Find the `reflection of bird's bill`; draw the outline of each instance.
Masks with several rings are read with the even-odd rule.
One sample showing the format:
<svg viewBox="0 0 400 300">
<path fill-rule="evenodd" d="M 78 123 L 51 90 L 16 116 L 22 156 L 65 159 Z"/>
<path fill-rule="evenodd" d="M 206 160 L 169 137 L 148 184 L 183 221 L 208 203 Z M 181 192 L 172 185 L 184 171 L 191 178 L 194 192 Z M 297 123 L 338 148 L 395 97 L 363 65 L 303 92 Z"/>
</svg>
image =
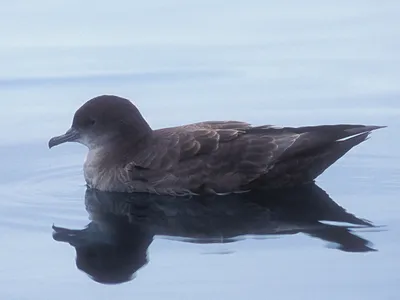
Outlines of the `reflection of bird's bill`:
<svg viewBox="0 0 400 300">
<path fill-rule="evenodd" d="M 52 227 L 53 231 L 54 229 L 53 236 L 57 241 L 64 241 L 68 238 L 66 237 L 73 237 L 77 235 L 78 233 L 82 231 L 82 230 L 73 229 L 63 228 L 65 227 L 60 227 L 53 225 Z"/>
<path fill-rule="evenodd" d="M 53 226 L 53 239 L 60 242 L 66 242 L 75 247 L 82 247 L 97 243 L 101 244 L 112 243 L 110 235 L 106 233 L 102 232 L 96 224 L 90 223 L 87 228 L 80 230 L 70 229 L 61 227 Z"/>
<path fill-rule="evenodd" d="M 83 239 L 83 235 L 82 233 L 87 230 L 85 229 L 81 230 L 77 230 L 71 229 L 55 226 L 53 224 L 53 239 L 60 242 L 66 242 L 70 244 L 75 247 L 85 243 L 85 240 Z"/>
</svg>

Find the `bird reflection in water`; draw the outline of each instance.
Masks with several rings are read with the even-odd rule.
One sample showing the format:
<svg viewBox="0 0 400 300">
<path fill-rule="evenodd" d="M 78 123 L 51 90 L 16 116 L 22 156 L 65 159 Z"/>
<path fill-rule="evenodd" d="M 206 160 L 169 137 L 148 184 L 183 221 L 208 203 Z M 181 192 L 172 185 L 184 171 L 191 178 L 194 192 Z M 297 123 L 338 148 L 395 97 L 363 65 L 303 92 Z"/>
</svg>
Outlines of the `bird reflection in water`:
<svg viewBox="0 0 400 300">
<path fill-rule="evenodd" d="M 337 244 L 337 249 L 348 252 L 360 252 L 377 251 L 371 247 L 370 242 L 352 233 L 351 229 L 355 227 L 372 227 L 371 222 L 355 217 L 333 201 L 326 192 L 313 183 L 299 187 L 280 190 L 227 195 L 188 198 L 182 197 L 178 199 L 171 196 L 161 196 L 135 193 L 131 194 L 102 192 L 92 189 L 87 189 L 85 195 L 86 209 L 91 220 L 85 229 L 77 230 L 53 226 L 53 240 L 70 243 L 76 250 L 76 266 L 86 273 L 95 281 L 106 284 L 122 283 L 133 279 L 137 271 L 148 263 L 147 250 L 155 236 L 165 236 L 194 243 L 225 243 L 252 236 L 284 235 L 301 233 Z M 338 226 L 327 224 L 320 221 L 346 222 L 358 226 Z"/>
</svg>

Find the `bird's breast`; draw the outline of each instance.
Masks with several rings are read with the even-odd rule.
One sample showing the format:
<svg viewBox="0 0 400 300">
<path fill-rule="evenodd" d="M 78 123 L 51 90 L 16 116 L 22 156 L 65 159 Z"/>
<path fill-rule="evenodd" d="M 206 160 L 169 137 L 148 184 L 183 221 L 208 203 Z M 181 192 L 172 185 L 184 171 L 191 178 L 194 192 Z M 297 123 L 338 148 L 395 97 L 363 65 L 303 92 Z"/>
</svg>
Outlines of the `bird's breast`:
<svg viewBox="0 0 400 300">
<path fill-rule="evenodd" d="M 107 161 L 114 156 L 105 151 L 97 150 L 90 150 L 87 154 L 84 164 L 84 176 L 87 184 L 92 188 L 103 191 L 122 192 L 147 192 L 159 194 L 165 194 L 178 195 L 191 194 L 187 186 L 181 185 L 178 179 L 171 175 L 164 175 L 150 176 L 150 180 L 142 180 L 140 176 L 140 172 L 132 174 L 124 165 Z"/>
<path fill-rule="evenodd" d="M 100 167 L 99 163 L 100 163 L 99 155 L 99 151 L 95 150 L 89 150 L 89 151 L 86 156 L 84 163 L 84 176 L 86 181 L 89 186 L 93 187 L 94 184 L 97 178 L 101 168 Z"/>
<path fill-rule="evenodd" d="M 112 159 L 113 155 L 101 149 L 96 150 L 90 150 L 87 155 L 84 164 L 84 175 L 86 182 L 90 187 L 103 191 L 107 191 L 126 192 L 131 188 L 129 184 L 130 180 L 128 170 L 122 165 L 115 162 L 109 160 Z"/>
</svg>

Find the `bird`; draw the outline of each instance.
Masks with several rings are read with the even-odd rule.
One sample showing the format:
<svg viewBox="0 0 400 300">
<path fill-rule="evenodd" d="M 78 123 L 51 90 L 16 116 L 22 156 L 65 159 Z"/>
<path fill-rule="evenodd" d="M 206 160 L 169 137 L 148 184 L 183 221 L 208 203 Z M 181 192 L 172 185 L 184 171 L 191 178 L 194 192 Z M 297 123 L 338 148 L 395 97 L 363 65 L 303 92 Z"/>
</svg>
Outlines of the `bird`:
<svg viewBox="0 0 400 300">
<path fill-rule="evenodd" d="M 71 128 L 64 134 L 50 138 L 48 144 L 49 148 L 68 142 L 76 142 L 86 146 L 88 151 L 83 167 L 83 173 L 87 186 L 100 191 L 132 193 L 146 193 L 162 195 L 184 196 L 207 195 L 224 195 L 234 193 L 242 193 L 254 190 L 272 189 L 296 186 L 313 182 L 330 166 L 355 146 L 365 141 L 372 131 L 386 126 L 347 124 L 303 126 L 299 127 L 280 127 L 272 125 L 252 125 L 246 122 L 230 120 L 197 122 L 171 127 L 152 129 L 136 105 L 126 98 L 115 95 L 99 95 L 89 100 L 77 109 L 73 117 Z"/>
</svg>

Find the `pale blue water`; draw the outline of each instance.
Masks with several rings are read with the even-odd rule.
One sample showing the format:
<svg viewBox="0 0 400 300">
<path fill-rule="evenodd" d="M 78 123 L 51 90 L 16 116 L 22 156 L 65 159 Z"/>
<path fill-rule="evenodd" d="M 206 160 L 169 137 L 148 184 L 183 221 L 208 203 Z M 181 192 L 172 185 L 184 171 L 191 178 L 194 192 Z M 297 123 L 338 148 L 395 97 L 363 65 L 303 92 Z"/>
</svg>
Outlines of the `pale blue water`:
<svg viewBox="0 0 400 300">
<path fill-rule="evenodd" d="M 399 290 L 400 180 L 400 161 L 398 135 L 400 108 L 400 3 L 396 1 L 229 1 L 51 1 L 40 0 L 3 3 L 0 12 L 0 125 L 1 129 L 0 150 L 0 234 L 1 240 L 0 299 L 123 299 L 127 298 L 160 299 L 266 299 L 310 299 L 397 299 Z M 129 98 L 136 103 L 150 124 L 155 128 L 213 119 L 238 119 L 256 124 L 301 125 L 352 123 L 386 125 L 390 127 L 373 133 L 371 139 L 352 150 L 318 179 L 317 184 L 338 204 L 354 215 L 381 227 L 367 230 L 324 227 L 315 221 L 322 216 L 313 205 L 294 208 L 290 205 L 253 204 L 258 208 L 223 203 L 209 211 L 203 212 L 202 207 L 164 202 L 155 206 L 139 199 L 127 215 L 136 217 L 138 226 L 126 225 L 126 218 L 110 208 L 109 200 L 100 201 L 101 213 L 91 216 L 94 235 L 80 241 L 78 245 L 95 245 L 84 256 L 88 267 L 93 260 L 101 266 L 133 265 L 138 270 L 133 280 L 112 286 L 98 283 L 76 267 L 76 250 L 69 244 L 53 240 L 52 225 L 72 229 L 82 229 L 91 222 L 85 206 L 85 187 L 81 167 L 87 151 L 81 145 L 68 144 L 48 151 L 47 142 L 51 136 L 62 133 L 69 127 L 75 110 L 88 99 L 101 94 L 115 94 Z M 117 245 L 120 236 L 135 236 L 117 252 L 102 252 L 96 241 Z M 341 251 L 332 241 L 348 245 L 354 252 Z M 212 236 L 213 245 L 205 243 L 202 238 Z M 230 212 L 236 219 L 224 219 L 225 212 Z M 332 213 L 326 203 L 318 208 Z M 316 231 L 325 238 L 311 237 Z"/>
</svg>

